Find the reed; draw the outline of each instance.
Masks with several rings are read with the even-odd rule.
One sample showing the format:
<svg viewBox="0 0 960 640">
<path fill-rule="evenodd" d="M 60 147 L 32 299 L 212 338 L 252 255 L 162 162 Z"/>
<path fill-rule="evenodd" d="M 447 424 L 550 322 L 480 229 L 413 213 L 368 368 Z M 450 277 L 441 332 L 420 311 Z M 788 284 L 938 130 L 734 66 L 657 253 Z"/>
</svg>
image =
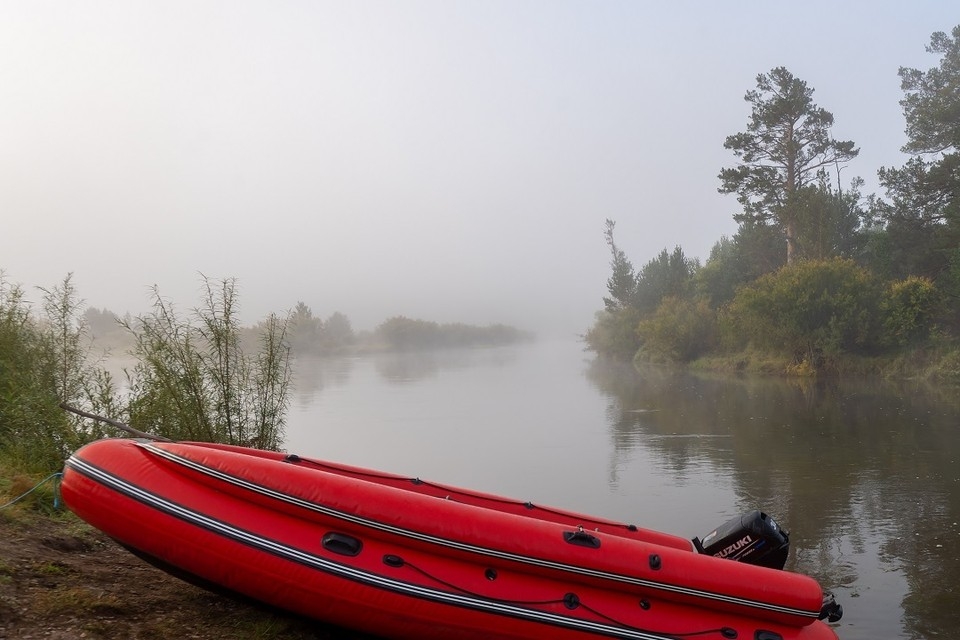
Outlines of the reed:
<svg viewBox="0 0 960 640">
<path fill-rule="evenodd" d="M 108 354 L 97 354 L 83 315 L 84 302 L 79 297 L 70 274 L 54 288 L 42 289 L 42 304 L 31 305 L 21 286 L 10 283 L 0 270 L 0 468 L 5 474 L 22 473 L 38 477 L 60 470 L 66 458 L 80 446 L 95 439 L 125 434 L 110 423 L 91 419 L 90 414 L 119 418 L 143 431 L 173 439 L 201 440 L 275 449 L 282 447 L 291 375 L 286 318 L 272 315 L 255 330 L 244 329 L 239 322 L 235 279 L 214 282 L 204 277 L 204 304 L 183 318 L 155 287 L 152 313 L 119 323 L 132 335 L 137 363 L 126 372 L 128 387 L 121 392 L 102 364 Z M 65 412 L 60 405 L 67 405 L 78 411 Z"/>
<path fill-rule="evenodd" d="M 291 374 L 286 336 L 287 320 L 274 315 L 260 325 L 255 355 L 247 354 L 244 332 L 239 322 L 235 279 L 213 282 L 204 276 L 204 304 L 185 317 L 154 288 L 153 312 L 124 324 L 135 340 L 134 354 L 139 362 L 127 373 L 130 393 L 126 408 L 128 423 L 135 428 L 175 440 L 197 440 L 276 449 L 282 445 Z"/>
</svg>

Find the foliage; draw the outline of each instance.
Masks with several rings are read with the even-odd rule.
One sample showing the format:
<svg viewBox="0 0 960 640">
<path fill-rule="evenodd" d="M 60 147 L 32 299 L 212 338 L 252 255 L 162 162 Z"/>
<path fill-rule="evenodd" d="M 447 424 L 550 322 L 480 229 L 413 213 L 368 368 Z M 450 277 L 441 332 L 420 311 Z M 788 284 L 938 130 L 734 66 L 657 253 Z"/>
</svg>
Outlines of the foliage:
<svg viewBox="0 0 960 640">
<path fill-rule="evenodd" d="M 608 219 L 605 234 L 612 256 L 605 309 L 585 336 L 588 347 L 598 353 L 626 360 L 639 348 L 642 358 L 679 361 L 755 348 L 786 354 L 795 370 L 816 371 L 840 356 L 871 359 L 883 352 L 895 358 L 936 343 L 937 350 L 953 354 L 960 327 L 960 130 L 960 25 L 951 34 L 933 33 L 928 51 L 941 55 L 938 67 L 925 71 L 900 69 L 909 141 L 903 151 L 915 154 L 902 169 L 880 169 L 879 176 L 889 199 L 861 195 L 862 180 L 855 178 L 847 190 L 831 185 L 830 174 L 839 182 L 842 166 L 860 153 L 853 143 L 832 138 L 833 115 L 812 102 L 813 90 L 781 66 L 757 77 L 757 87 L 744 96 L 753 109 L 746 131 L 728 137 L 724 145 L 738 157 L 739 165 L 720 170 L 721 193 L 735 193 L 742 207 L 737 234 L 716 242 L 704 266 L 686 259 L 678 246 L 672 255 L 665 250 L 638 271 L 613 240 L 614 223 Z"/>
<path fill-rule="evenodd" d="M 774 225 L 744 221 L 732 239 L 724 237 L 715 244 L 705 265 L 695 273 L 693 285 L 698 296 L 707 298 L 714 309 L 719 308 L 733 299 L 737 288 L 781 267 L 785 257 L 781 248 L 785 242 L 782 232 Z"/>
<path fill-rule="evenodd" d="M 69 274 L 62 283 L 50 290 L 43 290 L 43 316 L 34 318 L 19 286 L 10 284 L 0 275 L 0 457 L 10 464 L 25 471 L 40 473 L 59 468 L 70 451 L 88 440 L 102 436 L 105 432 L 95 423 L 67 416 L 58 406 L 61 401 L 92 411 L 108 409 L 113 406 L 113 386 L 108 373 L 89 364 L 90 356 L 85 329 L 78 317 L 81 304 Z"/>
<path fill-rule="evenodd" d="M 902 278 L 912 274 L 934 279 L 948 267 L 951 250 L 960 244 L 960 221 L 951 210 L 955 205 L 956 195 L 960 190 L 960 179 L 955 181 L 945 176 L 945 172 L 960 175 L 960 164 L 956 167 L 933 163 L 919 157 L 913 157 L 900 169 L 882 168 L 879 172 L 881 184 L 885 187 L 889 201 L 877 200 L 874 205 L 878 217 L 884 222 L 888 237 L 889 262 L 894 277 Z"/>
<path fill-rule="evenodd" d="M 637 332 L 642 343 L 641 352 L 645 360 L 664 360 L 678 362 L 688 362 L 706 353 L 716 345 L 717 335 L 717 320 L 716 313 L 704 298 L 695 300 L 671 296 L 663 299 L 655 312 L 645 317 L 640 321 Z"/>
<path fill-rule="evenodd" d="M 638 329 L 639 322 L 646 314 L 653 313 L 665 298 L 672 297 L 682 298 L 693 290 L 694 277 L 700 266 L 697 260 L 687 258 L 678 245 L 671 254 L 665 249 L 654 259 L 650 261 L 637 273 L 623 251 L 616 245 L 613 235 L 615 221 L 606 219 L 605 237 L 611 252 L 611 275 L 607 282 L 608 297 L 604 297 L 605 312 L 597 314 L 594 324 L 583 337 L 589 349 L 603 356 L 621 360 L 629 360 L 633 358 L 642 342 Z"/>
<path fill-rule="evenodd" d="M 637 331 L 642 315 L 636 308 L 629 307 L 616 311 L 602 311 L 597 313 L 594 324 L 583 337 L 588 348 L 601 356 L 617 360 L 631 361 L 641 344 L 641 340 Z"/>
<path fill-rule="evenodd" d="M 377 326 L 374 333 L 378 340 L 389 349 L 402 350 L 462 347 L 499 346 L 530 339 L 528 334 L 506 325 L 494 324 L 483 327 L 459 323 L 441 324 L 429 321 L 407 318 L 403 316 L 393 316 Z"/>
<path fill-rule="evenodd" d="M 903 280 L 890 282 L 887 286 L 881 301 L 881 308 L 883 320 L 882 342 L 887 345 L 900 347 L 928 338 L 933 327 L 933 319 L 942 299 L 933 282 L 925 278 L 911 276 Z"/>
<path fill-rule="evenodd" d="M 212 282 L 204 276 L 205 296 L 202 305 L 185 318 L 153 288 L 153 313 L 120 320 L 109 311 L 84 309 L 70 275 L 54 288 L 43 289 L 42 315 L 35 316 L 20 287 L 8 283 L 0 271 L 0 464 L 32 474 L 59 468 L 71 452 L 91 439 L 120 434 L 116 429 L 65 412 L 59 406 L 62 401 L 85 411 L 124 420 L 143 431 L 178 440 L 203 440 L 272 449 L 281 447 L 291 380 L 289 330 L 296 323 L 305 348 L 328 352 L 352 344 L 356 339 L 348 317 L 336 311 L 322 322 L 301 302 L 289 320 L 272 315 L 252 329 L 239 326 L 235 280 Z M 398 317 L 383 323 L 376 337 L 394 348 L 501 345 L 529 339 L 531 335 L 503 325 L 482 327 L 460 324 L 443 325 Z M 130 336 L 135 365 L 126 371 L 128 388 L 121 396 L 98 358 L 92 356 L 93 340 L 88 321 L 107 334 L 115 322 Z M 302 328 L 313 326 L 317 331 L 307 335 Z"/>
<path fill-rule="evenodd" d="M 608 218 L 605 223 L 605 238 L 611 252 L 611 275 L 607 281 L 607 289 L 610 296 L 603 299 L 606 310 L 611 313 L 635 305 L 637 290 L 637 281 L 633 266 L 625 254 L 615 243 L 613 234 L 616 222 Z"/>
<path fill-rule="evenodd" d="M 345 314 L 338 312 L 334 312 L 323 322 L 323 329 L 320 339 L 320 348 L 324 351 L 333 351 L 342 349 L 351 345 L 355 342 L 356 337 L 349 319 Z"/>
<path fill-rule="evenodd" d="M 89 307 L 84 310 L 81 318 L 81 322 L 87 329 L 91 337 L 96 340 L 109 339 L 123 334 L 124 332 L 120 320 L 117 315 L 107 309 L 100 309 Z"/>
<path fill-rule="evenodd" d="M 902 150 L 913 155 L 902 168 L 880 168 L 879 176 L 889 201 L 876 201 L 876 210 L 886 225 L 891 265 L 895 265 L 894 276 L 901 278 L 912 275 L 931 278 L 945 294 L 960 293 L 960 280 L 954 276 L 953 266 L 960 239 L 960 91 L 960 25 L 950 33 L 937 32 L 932 35 L 927 52 L 940 55 L 939 65 L 925 71 L 902 67 L 899 72 L 904 96 L 900 103 L 905 117 L 908 140 Z"/>
<path fill-rule="evenodd" d="M 355 335 L 348 317 L 340 312 L 335 312 L 328 317 L 326 321 L 314 316 L 312 310 L 302 301 L 297 304 L 288 321 L 288 333 L 291 350 L 294 354 L 315 353 L 327 353 L 339 351 L 353 344 L 355 340 Z"/>
<path fill-rule="evenodd" d="M 291 351 L 295 354 L 311 352 L 317 349 L 323 329 L 323 323 L 321 319 L 314 316 L 312 310 L 303 301 L 298 301 L 297 305 L 288 318 L 288 332 Z"/>
<path fill-rule="evenodd" d="M 829 134 L 835 120 L 833 115 L 812 102 L 813 90 L 783 67 L 777 67 L 767 74 L 757 75 L 757 88 L 747 92 L 744 99 L 751 104 L 752 112 L 746 131 L 727 137 L 724 147 L 733 151 L 740 162 L 736 167 L 722 169 L 719 175 L 721 193 L 735 193 L 744 210 L 734 219 L 760 223 L 775 222 L 784 230 L 787 242 L 786 262 L 794 260 L 800 204 L 797 200 L 798 192 L 805 186 L 823 178 L 823 169 L 846 162 L 856 157 L 859 152 L 852 141 L 837 141 Z"/>
<path fill-rule="evenodd" d="M 128 371 L 130 394 L 127 410 L 129 423 L 139 429 L 177 440 L 197 440 L 228 443 L 267 449 L 278 449 L 282 443 L 290 380 L 289 349 L 285 341 L 287 321 L 273 316 L 261 327 L 259 350 L 254 357 L 247 356 L 242 347 L 234 279 L 225 279 L 216 286 L 204 277 L 206 296 L 203 307 L 194 310 L 192 321 L 179 316 L 171 303 L 164 300 L 155 287 L 153 312 L 125 325 L 136 339 L 134 355 L 139 359 L 132 371 Z"/>
<path fill-rule="evenodd" d="M 764 276 L 748 286 L 741 288 L 729 308 L 728 321 L 758 346 L 775 351 L 784 351 L 799 362 L 806 361 L 817 367 L 825 356 L 834 356 L 843 351 L 854 352 L 868 350 L 875 344 L 879 292 L 876 282 L 869 272 L 848 259 L 832 259 L 825 261 L 804 261 Z"/>
<path fill-rule="evenodd" d="M 695 290 L 698 295 L 708 300 L 711 306 L 715 309 L 732 299 L 737 287 L 751 279 L 744 277 L 735 242 L 726 236 L 722 236 L 713 246 L 706 262 L 698 272 L 694 284 Z"/>
<path fill-rule="evenodd" d="M 941 31 L 933 33 L 927 51 L 942 56 L 939 66 L 925 72 L 911 68 L 900 68 L 901 86 L 906 95 L 901 102 L 907 123 L 906 132 L 910 140 L 903 150 L 909 153 L 933 153 L 960 147 L 960 121 L 957 117 L 958 102 L 960 97 L 957 92 L 960 81 L 960 25 L 954 27 L 950 35 Z"/>
<path fill-rule="evenodd" d="M 864 181 L 858 178 L 852 182 L 850 190 L 834 192 L 825 180 L 802 187 L 796 194 L 796 248 L 800 258 L 820 260 L 836 257 L 858 258 L 866 237 L 860 232 L 869 215 L 860 205 L 861 196 L 859 190 Z"/>
<path fill-rule="evenodd" d="M 693 279 L 700 266 L 698 261 L 685 256 L 681 247 L 677 246 L 671 254 L 664 248 L 658 256 L 644 265 L 637 277 L 635 306 L 643 313 L 653 312 L 666 297 L 681 297 L 689 293 L 692 287 Z"/>
<path fill-rule="evenodd" d="M 50 363 L 53 355 L 45 352 L 51 345 L 44 341 L 24 302 L 22 289 L 0 278 L 0 454 L 6 464 L 39 472 L 58 467 L 62 462 L 62 456 L 71 446 L 69 424 L 63 413 L 56 408 L 58 400 L 52 371 L 38 363 Z"/>
</svg>

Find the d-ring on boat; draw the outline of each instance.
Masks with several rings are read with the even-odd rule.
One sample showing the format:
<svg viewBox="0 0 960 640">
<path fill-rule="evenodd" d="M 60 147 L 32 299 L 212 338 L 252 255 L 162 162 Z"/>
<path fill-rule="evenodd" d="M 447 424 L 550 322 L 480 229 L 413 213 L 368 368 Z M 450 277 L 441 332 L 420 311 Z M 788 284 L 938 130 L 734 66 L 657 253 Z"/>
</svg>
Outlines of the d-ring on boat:
<svg viewBox="0 0 960 640">
<path fill-rule="evenodd" d="M 788 551 L 788 535 L 759 510 L 735 518 L 702 539 L 687 539 L 585 515 L 367 469 L 274 452 L 225 445 L 109 438 L 86 445 L 69 458 L 62 478 L 62 499 L 76 514 L 135 553 L 180 577 L 246 596 L 304 616 L 388 638 L 425 640 L 434 639 L 586 640 L 590 639 L 677 640 L 683 638 L 738 640 L 837 640 L 827 621 L 839 620 L 841 609 L 813 578 L 781 570 Z"/>
</svg>

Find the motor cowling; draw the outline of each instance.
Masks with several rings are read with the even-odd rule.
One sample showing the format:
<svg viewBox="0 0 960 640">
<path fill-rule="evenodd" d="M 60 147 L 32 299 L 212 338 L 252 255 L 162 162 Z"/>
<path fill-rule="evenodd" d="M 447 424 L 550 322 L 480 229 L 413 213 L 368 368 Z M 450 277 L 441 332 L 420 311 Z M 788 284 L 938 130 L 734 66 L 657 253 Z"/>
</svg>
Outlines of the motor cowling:
<svg viewBox="0 0 960 640">
<path fill-rule="evenodd" d="M 699 553 L 775 569 L 783 569 L 789 552 L 789 534 L 778 526 L 775 520 L 759 510 L 753 510 L 731 519 L 701 539 L 695 537 L 692 542 Z"/>
</svg>

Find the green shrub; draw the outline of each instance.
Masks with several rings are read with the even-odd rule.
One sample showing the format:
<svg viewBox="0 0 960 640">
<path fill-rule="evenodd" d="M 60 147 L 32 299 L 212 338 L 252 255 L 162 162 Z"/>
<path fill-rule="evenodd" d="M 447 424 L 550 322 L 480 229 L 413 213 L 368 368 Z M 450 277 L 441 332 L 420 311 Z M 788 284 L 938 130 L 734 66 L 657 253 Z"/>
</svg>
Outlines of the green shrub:
<svg viewBox="0 0 960 640">
<path fill-rule="evenodd" d="M 126 398 L 118 394 L 110 377 L 92 354 L 92 343 L 83 319 L 82 305 L 69 275 L 53 289 L 43 289 L 42 315 L 34 316 L 20 286 L 9 284 L 0 271 L 0 465 L 31 474 L 49 473 L 61 468 L 66 457 L 82 444 L 120 431 L 60 409 L 63 402 L 87 412 L 114 418 L 124 418 L 142 430 L 175 439 L 205 440 L 274 449 L 281 447 L 290 380 L 289 351 L 285 339 L 287 321 L 273 316 L 259 325 L 257 351 L 250 357 L 243 348 L 243 332 L 237 320 L 234 280 L 224 280 L 218 288 L 205 279 L 207 296 L 204 307 L 196 311 L 191 321 L 181 320 L 156 291 L 154 313 L 123 325 L 134 336 L 137 365 L 128 373 L 130 388 Z"/>
<path fill-rule="evenodd" d="M 884 291 L 880 306 L 883 316 L 881 340 L 884 344 L 897 347 L 904 346 L 928 338 L 933 327 L 933 319 L 941 301 L 941 296 L 933 282 L 928 279 L 910 275 L 907 279 L 890 282 Z"/>
<path fill-rule="evenodd" d="M 601 356 L 624 361 L 631 361 L 642 343 L 637 331 L 641 316 L 640 310 L 630 307 L 614 311 L 602 311 L 597 313 L 594 324 L 585 334 L 584 339 L 589 349 Z"/>
<path fill-rule="evenodd" d="M 176 440 L 193 440 L 228 443 L 277 450 L 282 445 L 290 379 L 289 348 L 285 341 L 286 321 L 273 316 L 260 326 L 259 351 L 251 358 L 242 347 L 242 330 L 238 321 L 234 279 L 223 280 L 218 288 L 204 278 L 206 293 L 205 307 L 194 310 L 193 319 L 183 319 L 154 289 L 154 312 L 124 324 L 136 339 L 134 353 L 139 362 L 128 373 L 130 392 L 127 413 L 129 423 L 138 429 Z"/>
<path fill-rule="evenodd" d="M 705 299 L 691 300 L 670 296 L 663 300 L 654 313 L 640 321 L 637 334 L 642 342 L 641 352 L 644 359 L 651 360 L 666 360 L 680 362 L 688 362 L 706 353 L 715 346 L 717 339 L 717 323 L 716 314 Z"/>
<path fill-rule="evenodd" d="M 44 317 L 34 317 L 19 286 L 10 284 L 0 275 L 0 456 L 7 465 L 30 473 L 50 472 L 61 467 L 66 456 L 77 447 L 101 433 L 92 423 L 66 415 L 58 406 L 62 400 L 89 409 L 97 409 L 97 398 L 112 395 L 109 378 L 88 364 L 88 351 L 84 347 L 84 331 L 75 314 L 79 304 L 69 274 L 62 283 L 50 291 L 44 290 Z"/>
<path fill-rule="evenodd" d="M 727 331 L 732 327 L 759 347 L 790 354 L 798 361 L 819 362 L 823 357 L 848 352 L 868 351 L 876 346 L 879 287 L 869 272 L 847 259 L 832 259 L 824 261 L 808 261 L 786 266 L 775 272 L 761 277 L 752 284 L 739 290 L 729 308 Z"/>
</svg>

